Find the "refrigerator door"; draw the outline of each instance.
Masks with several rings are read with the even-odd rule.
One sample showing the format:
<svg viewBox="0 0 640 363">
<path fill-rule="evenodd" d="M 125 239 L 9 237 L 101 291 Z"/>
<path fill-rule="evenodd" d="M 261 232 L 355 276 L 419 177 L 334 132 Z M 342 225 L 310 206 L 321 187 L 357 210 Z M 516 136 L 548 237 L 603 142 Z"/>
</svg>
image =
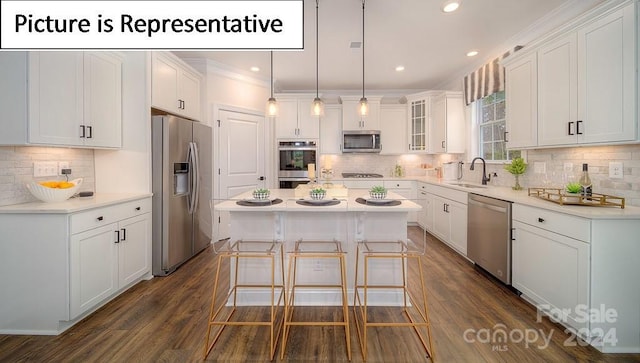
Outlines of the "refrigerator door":
<svg viewBox="0 0 640 363">
<path fill-rule="evenodd" d="M 212 191 L 213 187 L 212 182 L 213 175 L 212 168 L 212 130 L 209 126 L 198 123 L 193 123 L 193 141 L 197 147 L 197 181 L 198 191 L 194 211 L 194 254 L 205 248 L 211 243 L 213 230 L 212 215 L 210 206 L 210 202 L 212 198 Z"/>
<path fill-rule="evenodd" d="M 152 120 L 152 129 L 153 203 L 153 274 L 157 276 L 163 276 L 168 274 L 192 255 L 192 216 L 188 213 L 187 200 L 191 191 L 189 180 L 191 171 L 187 159 L 188 146 L 192 139 L 192 122 L 172 116 L 155 116 Z"/>
</svg>

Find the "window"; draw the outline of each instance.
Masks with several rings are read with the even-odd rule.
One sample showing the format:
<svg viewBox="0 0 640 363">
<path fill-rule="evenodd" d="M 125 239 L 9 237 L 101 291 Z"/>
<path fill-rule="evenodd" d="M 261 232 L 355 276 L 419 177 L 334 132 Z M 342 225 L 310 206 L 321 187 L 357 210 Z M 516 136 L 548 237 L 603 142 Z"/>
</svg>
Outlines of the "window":
<svg viewBox="0 0 640 363">
<path fill-rule="evenodd" d="M 503 161 L 512 159 L 521 156 L 521 150 L 506 150 L 506 146 L 504 140 L 506 128 L 505 115 L 505 92 L 501 91 L 492 94 L 477 101 L 477 108 L 478 132 L 479 138 L 478 143 L 479 149 L 479 153 L 486 161 Z"/>
</svg>

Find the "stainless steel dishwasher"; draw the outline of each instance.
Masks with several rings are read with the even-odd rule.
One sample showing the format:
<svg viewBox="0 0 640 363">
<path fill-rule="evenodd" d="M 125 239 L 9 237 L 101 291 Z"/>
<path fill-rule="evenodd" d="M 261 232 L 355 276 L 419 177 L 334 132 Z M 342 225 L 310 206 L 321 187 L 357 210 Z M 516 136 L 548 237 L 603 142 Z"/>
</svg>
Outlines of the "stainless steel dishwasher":
<svg viewBox="0 0 640 363">
<path fill-rule="evenodd" d="M 511 202 L 505 201 L 476 194 L 468 193 L 468 227 L 467 234 L 468 238 L 467 257 L 507 285 L 511 285 L 511 238 L 512 234 L 511 219 Z"/>
</svg>

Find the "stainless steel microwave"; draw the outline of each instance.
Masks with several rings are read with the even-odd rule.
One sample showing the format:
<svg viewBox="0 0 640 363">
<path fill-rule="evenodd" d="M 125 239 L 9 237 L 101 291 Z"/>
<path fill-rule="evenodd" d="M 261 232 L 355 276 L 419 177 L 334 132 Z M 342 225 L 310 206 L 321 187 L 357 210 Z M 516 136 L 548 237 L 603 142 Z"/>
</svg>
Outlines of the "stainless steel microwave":
<svg viewBox="0 0 640 363">
<path fill-rule="evenodd" d="M 379 130 L 349 130 L 347 131 L 343 131 L 342 153 L 379 153 L 381 150 L 381 136 Z"/>
</svg>

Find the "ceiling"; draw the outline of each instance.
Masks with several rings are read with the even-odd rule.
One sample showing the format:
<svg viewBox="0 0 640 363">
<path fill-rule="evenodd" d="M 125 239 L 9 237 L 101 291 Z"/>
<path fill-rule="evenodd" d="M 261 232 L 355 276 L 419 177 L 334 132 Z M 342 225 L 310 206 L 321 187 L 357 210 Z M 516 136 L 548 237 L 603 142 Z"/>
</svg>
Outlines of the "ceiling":
<svg viewBox="0 0 640 363">
<path fill-rule="evenodd" d="M 418 90 L 442 88 L 443 84 L 507 50 L 502 48 L 513 36 L 530 28 L 533 23 L 562 5 L 568 0 L 463 0 L 459 9 L 452 13 L 445 13 L 440 9 L 445 0 L 366 0 L 365 13 L 365 86 L 367 90 Z M 319 92 L 337 90 L 362 90 L 362 49 L 351 49 L 349 43 L 362 41 L 362 0 L 319 0 Z M 305 22 L 304 51 L 274 51 L 274 80 L 276 92 L 316 91 L 315 20 L 315 0 L 304 0 Z M 269 51 L 175 51 L 178 56 L 184 58 L 207 58 L 241 73 L 269 81 Z M 472 58 L 465 55 L 470 50 L 479 50 L 479 55 Z M 400 73 L 394 69 L 402 64 L 406 69 Z M 249 69 L 254 65 L 261 70 L 253 73 Z"/>
</svg>

